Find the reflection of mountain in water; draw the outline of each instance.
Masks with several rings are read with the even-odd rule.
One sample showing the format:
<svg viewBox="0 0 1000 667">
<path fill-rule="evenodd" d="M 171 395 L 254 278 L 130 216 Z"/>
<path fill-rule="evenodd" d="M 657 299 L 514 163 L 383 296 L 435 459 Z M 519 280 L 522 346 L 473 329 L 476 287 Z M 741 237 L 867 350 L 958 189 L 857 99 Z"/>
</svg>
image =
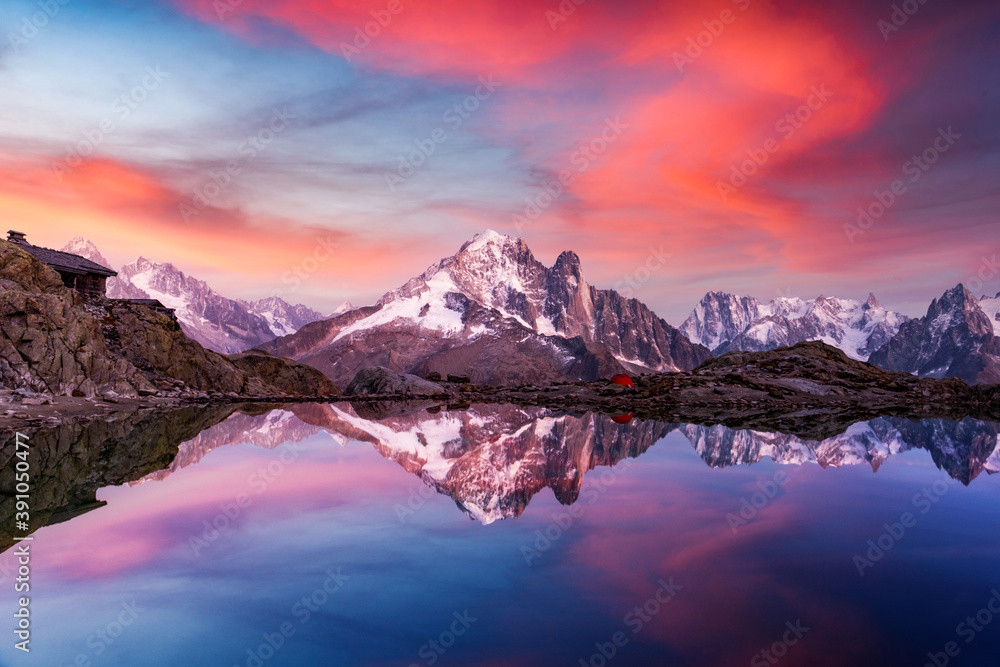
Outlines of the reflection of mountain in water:
<svg viewBox="0 0 1000 667">
<path fill-rule="evenodd" d="M 511 405 L 475 405 L 466 410 L 444 410 L 432 404 L 304 404 L 277 406 L 245 405 L 235 415 L 235 406 L 192 407 L 166 412 L 138 411 L 111 422 L 98 421 L 31 432 L 32 497 L 31 530 L 72 518 L 101 505 L 95 491 L 104 486 L 163 479 L 181 467 L 194 464 L 214 448 L 242 443 L 271 448 L 325 431 L 343 445 L 349 440 L 365 442 L 438 491 L 453 498 L 465 512 L 485 523 L 521 515 L 533 496 L 548 486 L 562 504 L 576 502 L 586 473 L 599 466 L 613 466 L 624 459 L 637 457 L 675 429 L 689 439 L 700 456 L 712 467 L 753 464 L 766 457 L 790 466 L 816 463 L 822 466 L 871 465 L 874 471 L 890 456 L 912 449 L 927 449 L 936 465 L 966 485 L 982 473 L 1000 472 L 999 424 L 968 418 L 958 422 L 936 419 L 914 421 L 893 417 L 852 424 L 842 434 L 822 440 L 806 440 L 797 436 L 750 430 L 735 430 L 719 425 L 679 425 L 634 419 L 622 425 L 610 416 L 599 414 L 573 415 Z M 0 484 L 0 519 L 5 527 L 13 525 L 14 491 L 10 476 Z M 0 434 L 0 463 L 13 470 L 14 434 Z M 0 533 L 0 552 L 13 545 L 12 535 Z"/>
<path fill-rule="evenodd" d="M 842 434 L 820 441 L 809 441 L 790 435 L 731 429 L 723 426 L 686 425 L 681 428 L 702 458 L 712 467 L 751 464 L 768 457 L 781 464 L 819 463 L 822 467 L 867 464 L 877 471 L 881 464 L 892 455 L 912 449 L 925 449 L 929 451 L 935 464 L 955 479 L 967 485 L 983 471 L 989 473 L 1000 472 L 999 424 L 967 418 L 959 422 L 940 419 L 910 420 L 892 417 L 885 417 L 852 425 Z"/>
<path fill-rule="evenodd" d="M 673 426 L 650 421 L 635 421 L 621 426 L 605 415 L 588 414 L 584 416 L 554 415 L 541 408 L 508 406 L 489 406 L 431 414 L 423 410 L 373 421 L 364 419 L 345 406 L 331 406 L 337 421 L 369 434 L 377 450 L 452 498 L 469 514 L 487 524 L 497 519 L 520 516 L 533 496 L 544 488 L 550 487 L 561 504 L 572 504 L 578 497 L 585 473 L 595 467 L 613 465 L 625 458 L 636 458 L 672 430 Z"/>
<path fill-rule="evenodd" d="M 816 463 L 822 466 L 871 465 L 874 471 L 892 455 L 915 448 L 928 450 L 935 464 L 966 485 L 982 472 L 1000 472 L 1000 450 L 997 446 L 1000 425 L 968 419 L 958 422 L 936 419 L 913 421 L 900 418 L 881 418 L 854 424 L 837 436 L 818 441 L 785 434 L 733 429 L 719 425 L 677 425 L 635 419 L 623 425 L 608 416 L 555 414 L 545 409 L 505 405 L 476 405 L 467 410 L 445 411 L 429 403 L 391 404 L 294 404 L 259 416 L 236 414 L 183 444 L 170 470 L 152 474 L 143 479 L 161 479 L 174 470 L 194 462 L 216 447 L 244 442 L 270 448 L 290 440 L 297 441 L 323 429 L 344 443 L 347 439 L 371 443 L 382 456 L 395 462 L 459 504 L 462 509 L 484 523 L 520 515 L 534 495 L 548 486 L 563 505 L 576 502 L 586 472 L 598 466 L 611 466 L 626 458 L 636 458 L 673 430 L 681 431 L 711 468 L 752 464 L 766 458 L 788 465 Z"/>
<path fill-rule="evenodd" d="M 238 413 L 182 444 L 171 468 L 145 476 L 142 481 L 163 479 L 174 470 L 196 462 L 214 448 L 246 442 L 270 449 L 290 440 L 297 441 L 323 429 L 342 441 L 348 439 L 371 443 L 382 456 L 394 461 L 440 492 L 449 495 L 472 516 L 488 524 L 497 519 L 519 516 L 535 494 L 547 487 L 566 505 L 576 501 L 585 473 L 596 466 L 608 466 L 639 455 L 676 427 L 638 419 L 624 426 L 603 415 L 553 415 L 543 408 L 524 408 L 510 405 L 482 406 L 460 411 L 442 411 L 419 403 L 372 411 L 372 406 L 297 404 L 256 417 Z"/>
<path fill-rule="evenodd" d="M 283 409 L 266 410 L 263 414 L 253 414 L 235 413 L 226 420 L 203 431 L 180 446 L 177 455 L 167 468 L 147 475 L 141 479 L 130 483 L 134 485 L 147 481 L 160 481 L 180 469 L 199 462 L 205 455 L 218 447 L 241 444 L 250 444 L 263 448 L 272 449 L 285 442 L 298 442 L 320 431 L 320 428 L 305 423 L 296 417 L 293 413 Z"/>
</svg>

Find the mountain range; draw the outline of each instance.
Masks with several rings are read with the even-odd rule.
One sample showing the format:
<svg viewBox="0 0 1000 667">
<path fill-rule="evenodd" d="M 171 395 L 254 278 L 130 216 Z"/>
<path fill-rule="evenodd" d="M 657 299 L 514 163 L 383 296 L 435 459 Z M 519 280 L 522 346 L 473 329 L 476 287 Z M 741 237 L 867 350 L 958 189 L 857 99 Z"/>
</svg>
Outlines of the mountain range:
<svg viewBox="0 0 1000 667">
<path fill-rule="evenodd" d="M 214 291 L 207 283 L 185 274 L 169 263 L 157 263 L 141 257 L 137 261 L 121 268 L 116 278 L 109 279 L 107 293 L 110 299 L 156 299 L 166 307 L 174 309 L 178 321 L 185 334 L 207 348 L 225 354 L 242 352 L 278 337 L 294 333 L 304 325 L 323 318 L 323 315 L 303 305 L 292 305 L 277 297 L 251 301 L 227 298 Z M 110 268 L 110 264 L 93 243 L 81 237 L 76 237 L 61 250 L 79 255 Z"/>
<path fill-rule="evenodd" d="M 663 372 L 692 369 L 710 357 L 732 351 L 764 351 L 816 339 L 843 350 L 849 357 L 925 377 L 959 377 L 971 383 L 1000 383 L 1000 296 L 977 299 L 960 285 L 934 301 L 925 317 L 913 319 L 884 307 L 872 294 L 864 301 L 822 296 L 810 300 L 785 296 L 763 303 L 754 297 L 717 291 L 708 292 L 678 329 L 671 326 L 641 302 L 587 284 L 578 255 L 564 251 L 549 268 L 538 261 L 523 240 L 488 230 L 370 306 L 356 308 L 347 301 L 327 317 L 303 305 L 292 305 L 276 297 L 254 301 L 227 298 L 169 264 L 156 263 L 141 257 L 109 281 L 108 295 L 113 298 L 153 298 L 174 309 L 184 333 L 211 349 L 227 354 L 257 347 L 313 366 L 344 387 L 362 367 L 379 366 L 419 375 L 432 373 L 464 375 L 479 384 L 513 384 L 596 379 L 620 373 Z M 78 236 L 63 249 L 107 266 L 108 262 L 93 244 Z"/>
<path fill-rule="evenodd" d="M 897 334 L 870 357 L 871 363 L 890 370 L 897 370 L 934 378 L 958 377 L 971 384 L 1000 384 L 1000 321 L 991 318 L 986 312 L 996 313 L 998 308 L 997 299 L 984 299 L 987 308 L 961 284 L 932 302 L 925 317 L 904 323 Z"/>
<path fill-rule="evenodd" d="M 702 299 L 679 329 L 691 340 L 710 348 L 717 355 L 732 351 L 764 351 L 792 345 L 803 341 L 818 340 L 839 348 L 854 359 L 867 360 L 873 352 L 891 339 L 908 318 L 883 307 L 872 293 L 865 302 L 822 296 L 809 300 L 794 298 L 778 298 L 764 305 L 755 298 L 713 291 Z"/>
</svg>

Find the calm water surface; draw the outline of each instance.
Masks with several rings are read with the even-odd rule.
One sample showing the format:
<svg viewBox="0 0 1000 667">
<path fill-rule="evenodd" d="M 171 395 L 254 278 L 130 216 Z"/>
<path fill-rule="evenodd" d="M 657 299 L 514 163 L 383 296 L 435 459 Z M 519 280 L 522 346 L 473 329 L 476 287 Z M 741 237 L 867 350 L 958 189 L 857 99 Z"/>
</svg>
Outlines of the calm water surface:
<svg viewBox="0 0 1000 667">
<path fill-rule="evenodd" d="M 281 409 L 254 415 L 237 413 L 182 443 L 170 467 L 127 484 L 98 489 L 96 498 L 108 504 L 34 532 L 32 654 L 16 652 L 8 630 L 0 655 L 5 665 L 273 666 L 278 665 L 638 665 L 928 665 L 1000 665 L 1000 612 L 1000 475 L 996 423 L 878 419 L 821 440 L 712 427 L 557 414 L 508 406 L 481 406 L 451 412 L 418 405 L 392 409 L 338 404 Z M 94 506 L 80 480 L 63 480 L 54 505 Z M 12 549 L 0 556 L 4 589 L 12 588 Z M 55 455 L 37 465 L 57 467 Z"/>
</svg>

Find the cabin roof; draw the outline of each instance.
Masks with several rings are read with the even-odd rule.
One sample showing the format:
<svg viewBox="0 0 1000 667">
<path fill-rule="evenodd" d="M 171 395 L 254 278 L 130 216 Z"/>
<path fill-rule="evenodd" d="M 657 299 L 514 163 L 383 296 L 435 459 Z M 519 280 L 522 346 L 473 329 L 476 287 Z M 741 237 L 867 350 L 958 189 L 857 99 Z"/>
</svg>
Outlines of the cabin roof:
<svg viewBox="0 0 1000 667">
<path fill-rule="evenodd" d="M 80 256 L 73 254 L 32 245 L 27 243 L 16 244 L 40 261 L 59 271 L 69 273 L 84 275 L 92 274 L 107 277 L 117 276 L 117 272 Z"/>
</svg>

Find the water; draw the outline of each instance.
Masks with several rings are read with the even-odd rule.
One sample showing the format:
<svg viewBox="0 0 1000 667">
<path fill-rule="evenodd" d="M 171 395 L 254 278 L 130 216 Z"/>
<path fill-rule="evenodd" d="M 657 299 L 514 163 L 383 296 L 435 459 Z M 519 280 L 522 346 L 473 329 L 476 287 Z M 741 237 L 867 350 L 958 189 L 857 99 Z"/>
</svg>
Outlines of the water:
<svg viewBox="0 0 1000 667">
<path fill-rule="evenodd" d="M 15 652 L 10 634 L 0 650 L 6 665 L 522 665 L 922 665 L 927 664 L 996 665 L 1000 638 L 1000 584 L 997 515 L 1000 505 L 998 425 L 975 421 L 878 419 L 817 439 L 706 426 L 667 424 L 503 406 L 476 406 L 466 411 L 340 404 L 295 406 L 228 415 L 232 408 L 138 415 L 115 425 L 100 423 L 32 435 L 38 521 L 62 521 L 36 530 L 32 547 L 32 653 Z M 12 548 L 0 556 L 4 588 L 11 586 Z"/>
</svg>

